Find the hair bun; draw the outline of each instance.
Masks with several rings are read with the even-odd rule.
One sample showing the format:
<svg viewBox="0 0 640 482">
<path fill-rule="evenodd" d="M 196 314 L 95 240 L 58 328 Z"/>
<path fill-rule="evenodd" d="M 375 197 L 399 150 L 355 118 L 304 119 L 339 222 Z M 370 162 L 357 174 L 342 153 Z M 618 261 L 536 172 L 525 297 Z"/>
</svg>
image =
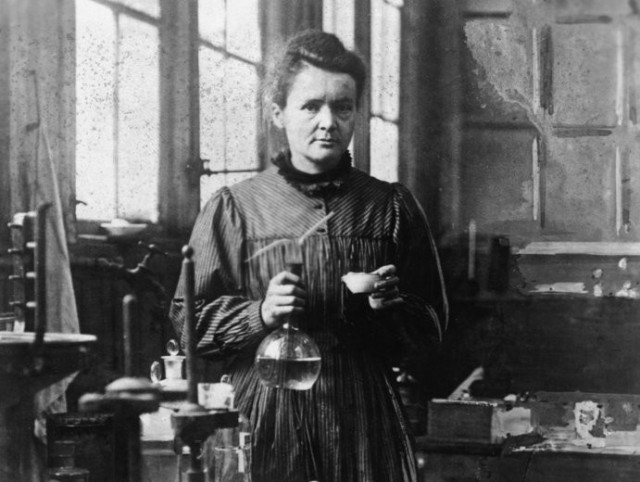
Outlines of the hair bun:
<svg viewBox="0 0 640 482">
<path fill-rule="evenodd" d="M 304 57 L 321 60 L 327 57 L 334 57 L 344 55 L 346 50 L 339 38 L 333 34 L 326 32 L 314 30 L 307 30 L 299 33 L 291 39 L 288 45 L 288 53 L 294 54 L 298 54 Z"/>
</svg>

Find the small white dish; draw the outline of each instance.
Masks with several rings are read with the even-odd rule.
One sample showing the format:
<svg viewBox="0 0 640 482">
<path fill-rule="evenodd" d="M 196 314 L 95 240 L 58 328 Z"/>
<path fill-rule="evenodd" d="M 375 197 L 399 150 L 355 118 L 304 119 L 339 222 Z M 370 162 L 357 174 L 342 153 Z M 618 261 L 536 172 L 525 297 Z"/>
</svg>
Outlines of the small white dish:
<svg viewBox="0 0 640 482">
<path fill-rule="evenodd" d="M 140 223 L 130 223 L 123 219 L 115 219 L 108 223 L 102 223 L 100 226 L 107 231 L 109 235 L 118 237 L 131 236 L 138 234 L 145 230 L 148 224 Z"/>
<path fill-rule="evenodd" d="M 375 283 L 381 279 L 381 277 L 374 273 L 350 272 L 343 276 L 342 275 L 342 280 L 346 285 L 349 290 L 353 293 L 371 293 L 375 291 Z"/>
</svg>

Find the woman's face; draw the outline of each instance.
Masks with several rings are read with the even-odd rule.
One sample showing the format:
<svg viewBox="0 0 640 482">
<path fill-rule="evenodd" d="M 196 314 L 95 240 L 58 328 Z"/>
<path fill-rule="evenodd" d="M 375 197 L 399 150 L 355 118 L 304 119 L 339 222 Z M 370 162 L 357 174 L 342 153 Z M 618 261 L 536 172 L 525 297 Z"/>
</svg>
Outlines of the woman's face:
<svg viewBox="0 0 640 482">
<path fill-rule="evenodd" d="M 292 163 L 299 170 L 312 174 L 324 172 L 336 166 L 349 145 L 354 130 L 356 109 L 356 89 L 355 80 L 348 74 L 327 71 L 307 64 L 296 76 L 290 88 L 285 108 L 280 107 L 276 103 L 272 105 L 274 123 L 285 131 L 292 157 Z"/>
</svg>

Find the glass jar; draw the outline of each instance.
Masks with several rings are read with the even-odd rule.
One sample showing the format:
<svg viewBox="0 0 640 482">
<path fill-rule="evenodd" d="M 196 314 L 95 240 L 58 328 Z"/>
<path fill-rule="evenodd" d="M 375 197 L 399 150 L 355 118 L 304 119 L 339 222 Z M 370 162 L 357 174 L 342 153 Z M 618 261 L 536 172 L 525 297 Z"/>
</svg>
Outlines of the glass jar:
<svg viewBox="0 0 640 482">
<path fill-rule="evenodd" d="M 48 471 L 48 482 L 89 482 L 89 471 L 83 468 L 75 467 L 75 451 L 76 443 L 72 441 L 56 441 L 53 445 L 50 457 L 53 466 Z"/>
</svg>

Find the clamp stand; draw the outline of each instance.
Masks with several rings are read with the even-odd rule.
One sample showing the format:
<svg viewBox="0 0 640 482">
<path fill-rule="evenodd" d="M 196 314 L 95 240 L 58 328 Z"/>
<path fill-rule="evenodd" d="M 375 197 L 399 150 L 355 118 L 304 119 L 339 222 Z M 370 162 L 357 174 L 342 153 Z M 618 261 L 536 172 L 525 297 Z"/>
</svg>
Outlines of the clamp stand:
<svg viewBox="0 0 640 482">
<path fill-rule="evenodd" d="M 116 446 L 124 445 L 126 449 L 124 456 L 126 462 L 116 466 L 116 480 L 135 482 L 141 481 L 140 414 L 158 411 L 160 396 L 159 391 L 149 381 L 142 378 L 124 377 L 114 381 L 105 388 L 105 394 L 86 394 L 79 399 L 79 410 L 85 412 L 104 412 L 113 413 L 116 427 Z M 120 456 L 116 459 L 122 460 Z"/>
<path fill-rule="evenodd" d="M 183 270 L 186 282 L 185 291 L 185 327 L 188 387 L 187 396 L 187 403 L 180 408 L 177 413 L 172 414 L 172 425 L 176 436 L 190 447 L 190 462 L 187 474 L 187 482 L 204 482 L 205 476 L 199 456 L 203 442 L 219 428 L 232 428 L 238 426 L 238 411 L 208 411 L 197 403 L 197 383 L 195 365 L 196 340 L 194 335 L 195 331 L 194 276 L 193 249 L 187 245 L 182 249 L 183 257 Z"/>
<path fill-rule="evenodd" d="M 105 387 L 105 394 L 92 393 L 83 395 L 78 401 L 79 411 L 84 412 L 113 413 L 116 433 L 116 460 L 126 462 L 116 465 L 115 470 L 116 480 L 136 482 L 142 481 L 141 462 L 141 430 L 140 415 L 144 413 L 150 413 L 158 410 L 161 396 L 159 389 L 146 379 L 132 376 L 133 369 L 131 360 L 133 351 L 132 344 L 132 329 L 136 306 L 136 295 L 129 294 L 124 297 L 123 304 L 125 359 L 125 376 L 116 380 Z"/>
</svg>

